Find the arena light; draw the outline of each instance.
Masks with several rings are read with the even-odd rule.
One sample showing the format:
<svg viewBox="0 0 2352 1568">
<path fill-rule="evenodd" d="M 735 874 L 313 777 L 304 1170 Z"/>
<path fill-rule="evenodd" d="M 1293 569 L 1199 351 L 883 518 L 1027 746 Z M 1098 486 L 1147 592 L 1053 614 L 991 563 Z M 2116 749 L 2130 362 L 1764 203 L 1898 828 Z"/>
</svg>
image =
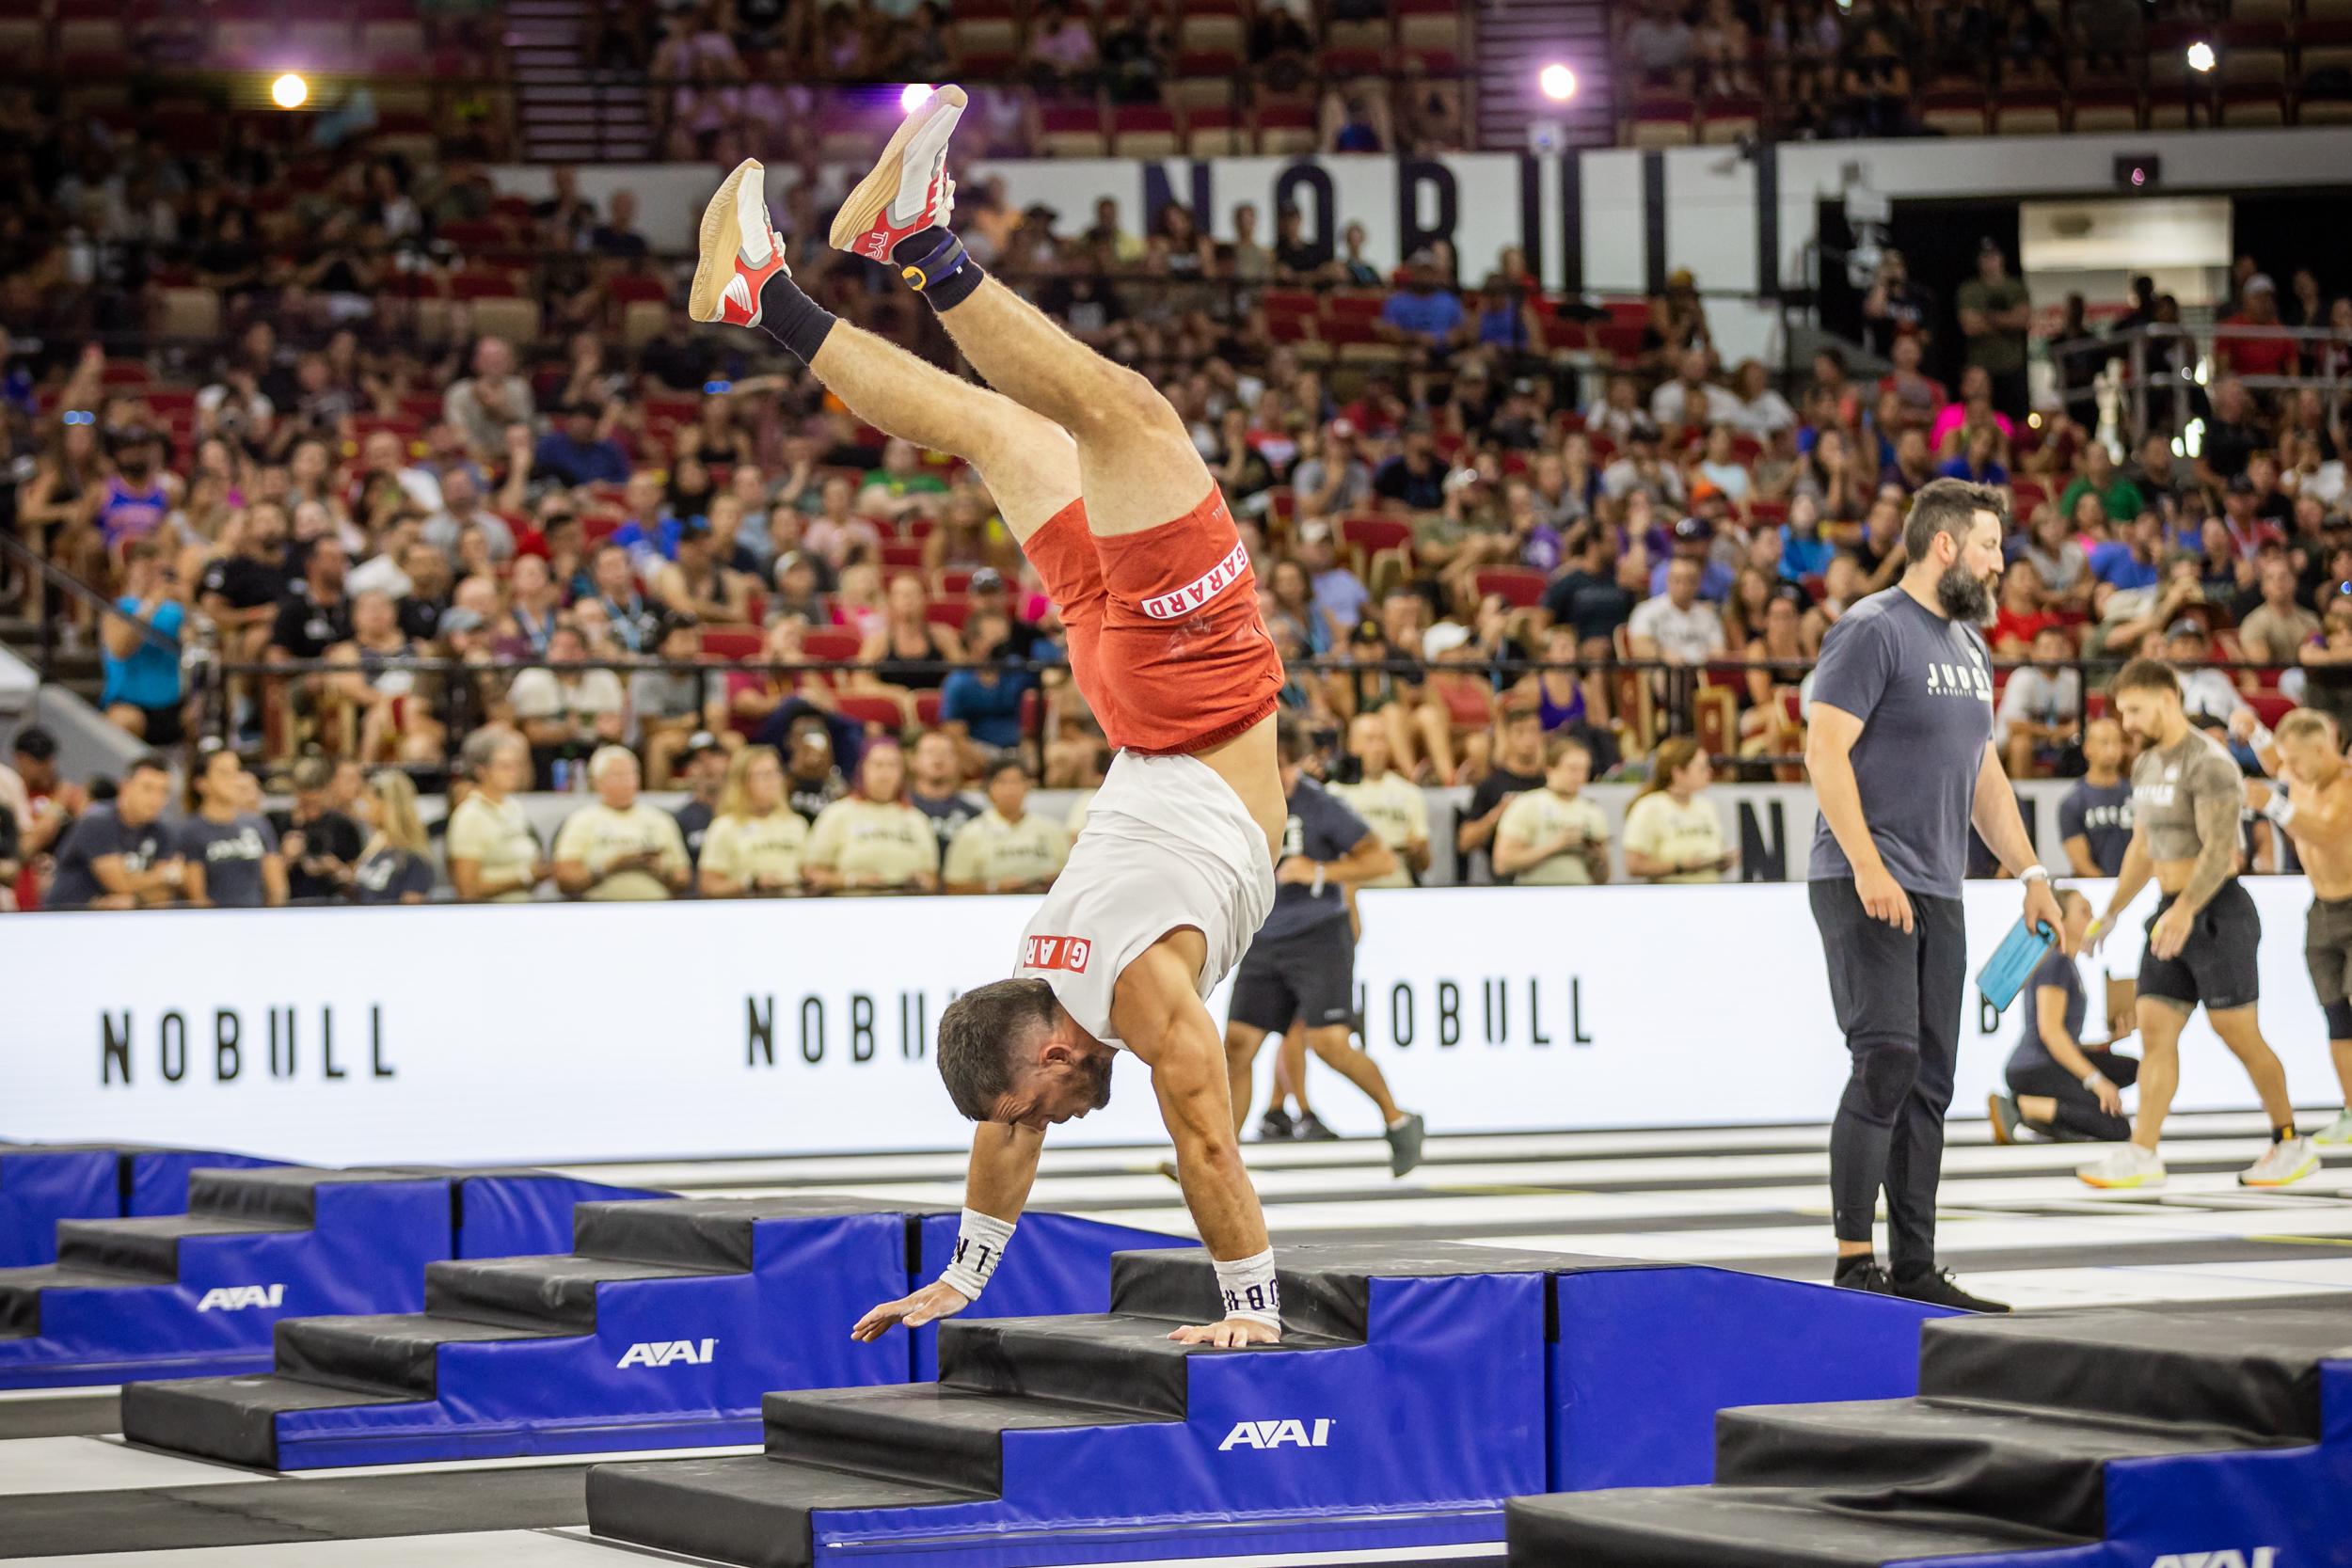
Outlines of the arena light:
<svg viewBox="0 0 2352 1568">
<path fill-rule="evenodd" d="M 900 96 L 902 111 L 911 114 L 930 97 L 934 88 L 929 84 L 909 83 L 903 87 Z"/>
<path fill-rule="evenodd" d="M 1564 64 L 1554 63 L 1544 67 L 1539 73 L 1538 84 L 1545 96 L 1556 102 L 1564 102 L 1573 97 L 1579 86 L 1574 72 Z"/>
<path fill-rule="evenodd" d="M 2193 70 L 2201 73 L 2211 72 L 2217 62 L 2217 57 L 2211 44 L 2201 40 L 2189 44 L 2185 53 L 2185 63 Z"/>
<path fill-rule="evenodd" d="M 280 109 L 292 110 L 301 106 L 309 98 L 309 85 L 301 75 L 290 71 L 274 79 L 270 88 L 271 99 Z"/>
</svg>

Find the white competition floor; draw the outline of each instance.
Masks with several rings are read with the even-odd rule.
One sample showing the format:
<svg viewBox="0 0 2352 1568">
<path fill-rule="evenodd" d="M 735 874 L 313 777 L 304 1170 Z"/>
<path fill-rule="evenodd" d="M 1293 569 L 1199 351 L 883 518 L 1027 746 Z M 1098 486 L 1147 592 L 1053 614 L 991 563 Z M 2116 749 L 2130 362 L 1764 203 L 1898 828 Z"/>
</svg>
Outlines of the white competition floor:
<svg viewBox="0 0 2352 1568">
<path fill-rule="evenodd" d="M 113 1389 L 0 1395 L 0 1560 L 86 1568 L 382 1568 L 429 1562 L 437 1568 L 623 1568 L 628 1560 L 679 1560 L 596 1543 L 584 1531 L 580 1459 L 494 1461 L 270 1476 L 129 1448 L 116 1435 Z M 1364 1141 L 1248 1148 L 1276 1242 L 1417 1236 L 1565 1252 L 1708 1263 L 1795 1278 L 1826 1279 L 1832 1252 L 1823 1127 L 1578 1132 L 1432 1138 L 1426 1166 L 1399 1181 L 1387 1176 L 1385 1146 Z M 2079 1184 L 2071 1169 L 2098 1149 L 2077 1145 L 1990 1146 L 1981 1121 L 1952 1126 L 1942 1191 L 1940 1248 L 1967 1289 L 2028 1308 L 2352 1292 L 2352 1148 L 2330 1151 L 2323 1172 L 2284 1192 L 2248 1191 L 2233 1177 L 2265 1144 L 2259 1115 L 2179 1117 L 2166 1147 L 2172 1180 L 2157 1193 L 2103 1194 Z M 707 1196 L 816 1190 L 949 1205 L 960 1200 L 962 1153 L 602 1164 L 566 1168 L 582 1177 Z M 1031 1204 L 1151 1229 L 1190 1234 L 1157 1149 L 1049 1148 Z M 1452 1549 L 1359 1556 L 1357 1562 L 1460 1561 L 1493 1554 Z M 1348 1561 L 1321 1558 L 1215 1560 L 1229 1568 Z"/>
</svg>

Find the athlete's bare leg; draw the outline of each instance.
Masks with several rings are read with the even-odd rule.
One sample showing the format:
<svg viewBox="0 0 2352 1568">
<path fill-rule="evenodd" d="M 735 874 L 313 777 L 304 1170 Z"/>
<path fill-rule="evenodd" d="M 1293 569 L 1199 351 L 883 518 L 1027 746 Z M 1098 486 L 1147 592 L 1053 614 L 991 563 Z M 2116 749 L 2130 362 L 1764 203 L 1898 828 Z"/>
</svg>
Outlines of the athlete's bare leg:
<svg viewBox="0 0 2352 1568">
<path fill-rule="evenodd" d="M 2283 1067 L 2260 1033 L 2256 1005 L 2208 1014 L 2214 1029 L 2244 1067 L 2273 1127 L 2292 1127 L 2295 1120 Z"/>
<path fill-rule="evenodd" d="M 1255 1056 L 1267 1033 L 1264 1029 L 1236 1022 L 1229 1022 L 1224 1035 L 1230 1097 L 1232 1101 L 1234 1129 L 1237 1136 L 1244 1131 L 1254 1094 L 1253 1071 Z M 1279 1105 L 1280 1089 L 1275 1091 Z"/>
<path fill-rule="evenodd" d="M 2189 1015 L 2176 1003 L 2165 998 L 2143 996 L 2137 999 L 2137 1013 L 2142 1046 L 2142 1062 L 2137 1084 L 2138 1101 L 2132 1142 L 2152 1153 L 2157 1152 L 2163 1124 L 2179 1083 L 2178 1041 Z"/>
<path fill-rule="evenodd" d="M 1367 1053 L 1350 1045 L 1350 1025 L 1343 1023 L 1307 1029 L 1303 1044 L 1371 1099 L 1378 1109 L 1384 1129 L 1396 1123 L 1403 1115 L 1391 1096 L 1380 1069 Z M 1298 1075 L 1304 1080 L 1303 1051 Z"/>
</svg>

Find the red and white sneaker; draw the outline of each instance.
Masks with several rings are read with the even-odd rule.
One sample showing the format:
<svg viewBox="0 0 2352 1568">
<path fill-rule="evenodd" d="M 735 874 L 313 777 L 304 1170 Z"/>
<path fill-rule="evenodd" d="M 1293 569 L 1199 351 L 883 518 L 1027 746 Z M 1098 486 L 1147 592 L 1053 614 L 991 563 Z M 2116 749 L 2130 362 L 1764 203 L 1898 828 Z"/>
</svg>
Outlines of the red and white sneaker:
<svg viewBox="0 0 2352 1568">
<path fill-rule="evenodd" d="M 888 264 L 894 245 L 907 237 L 946 223 L 952 210 L 953 186 L 945 170 L 947 143 L 968 101 L 961 88 L 950 85 L 938 87 L 897 130 L 873 170 L 853 190 L 839 211 L 829 235 L 833 247 Z"/>
<path fill-rule="evenodd" d="M 750 326 L 759 324 L 761 288 L 780 271 L 790 276 L 784 259 L 783 245 L 772 230 L 764 197 L 764 167 L 758 161 L 746 159 L 728 175 L 705 209 L 700 236 L 700 256 L 690 296 L 689 312 L 693 321 Z"/>
</svg>

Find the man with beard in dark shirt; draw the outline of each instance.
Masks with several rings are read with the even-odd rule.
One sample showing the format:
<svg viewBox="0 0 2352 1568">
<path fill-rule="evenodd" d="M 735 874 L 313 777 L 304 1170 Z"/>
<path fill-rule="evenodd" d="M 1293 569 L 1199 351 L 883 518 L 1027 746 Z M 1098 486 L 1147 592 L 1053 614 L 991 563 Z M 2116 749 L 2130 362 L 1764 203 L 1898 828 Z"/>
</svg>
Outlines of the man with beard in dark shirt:
<svg viewBox="0 0 2352 1568">
<path fill-rule="evenodd" d="M 286 513 L 275 502 L 257 500 L 247 504 L 239 549 L 208 564 L 199 586 L 199 606 L 220 630 L 224 657 L 241 663 L 260 658 L 289 581 Z"/>
<path fill-rule="evenodd" d="M 327 648 L 352 640 L 350 607 L 342 590 L 347 557 L 339 539 L 330 534 L 314 541 L 309 550 L 304 576 L 291 584 L 278 602 L 269 639 L 268 654 L 272 659 L 307 660 L 323 657 Z"/>
<path fill-rule="evenodd" d="M 1404 428 L 1401 452 L 1384 462 L 1375 475 L 1372 487 L 1385 508 L 1409 514 L 1438 511 L 1444 506 L 1443 485 L 1449 466 L 1435 451 L 1433 423 L 1425 412 L 1410 415 Z"/>
<path fill-rule="evenodd" d="M 403 548 L 397 562 L 410 582 L 410 590 L 396 605 L 397 623 L 403 635 L 416 641 L 432 641 L 438 637 L 440 617 L 450 607 L 452 574 L 447 559 L 434 546 L 418 539 Z"/>
</svg>

